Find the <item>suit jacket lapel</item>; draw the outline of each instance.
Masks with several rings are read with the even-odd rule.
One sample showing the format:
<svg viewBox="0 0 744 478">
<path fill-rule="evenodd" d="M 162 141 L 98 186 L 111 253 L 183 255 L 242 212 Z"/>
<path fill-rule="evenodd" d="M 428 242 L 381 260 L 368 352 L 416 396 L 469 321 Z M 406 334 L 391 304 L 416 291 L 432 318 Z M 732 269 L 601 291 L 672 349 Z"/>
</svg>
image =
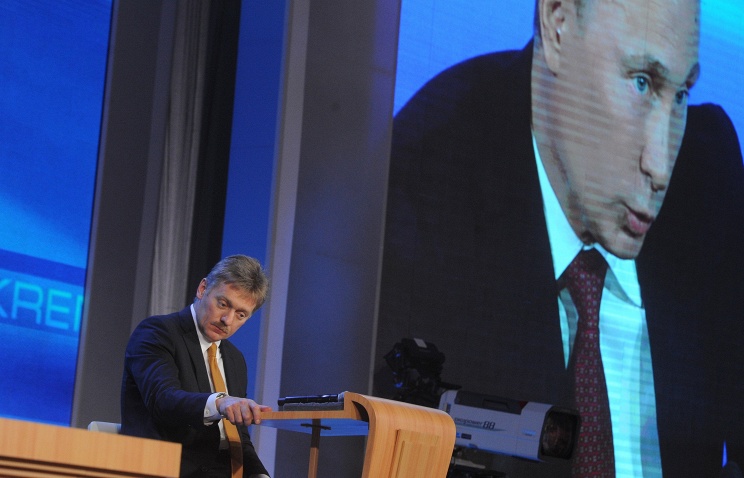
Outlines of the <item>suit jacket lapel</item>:
<svg viewBox="0 0 744 478">
<path fill-rule="evenodd" d="M 240 376 L 239 372 L 241 369 L 239 362 L 240 358 L 234 346 L 228 340 L 223 340 L 220 347 L 225 375 L 226 384 L 230 395 L 241 397 L 245 397 L 245 378 Z"/>
<path fill-rule="evenodd" d="M 239 396 L 236 389 L 235 376 L 235 371 L 234 358 L 227 341 L 223 340 L 220 345 L 220 350 L 222 357 L 226 385 L 230 394 L 235 396 Z"/>
<path fill-rule="evenodd" d="M 209 393 L 211 389 L 210 381 L 207 372 L 203 354 L 191 312 L 190 307 L 187 307 L 179 312 L 179 322 L 182 332 L 182 337 L 184 342 L 192 364 L 192 368 L 198 385 L 199 392 Z"/>
<path fill-rule="evenodd" d="M 496 247 L 508 259 L 503 270 L 509 270 L 515 315 L 510 320 L 520 320 L 522 326 L 515 332 L 521 334 L 514 342 L 524 344 L 523 349 L 517 352 L 523 361 L 533 360 L 537 350 L 542 355 L 544 365 L 538 373 L 542 377 L 537 381 L 544 390 L 536 391 L 534 377 L 526 387 L 542 399 L 557 403 L 568 401 L 568 395 L 558 308 L 557 290 L 552 263 L 552 257 L 545 218 L 543 212 L 543 201 L 532 144 L 530 97 L 530 77 L 533 46 L 530 42 L 514 61 L 513 78 L 505 84 L 524 85 L 503 95 L 494 106 L 493 118 L 504 117 L 496 112 L 504 110 L 514 112 L 500 122 L 494 122 L 492 134 L 488 135 L 493 143 L 493 152 L 487 155 L 498 160 L 481 161 L 492 168 L 485 177 L 497 178 L 498 185 L 491 185 L 492 202 L 497 209 L 491 222 L 495 227 L 491 241 L 504 241 Z M 504 254 L 505 249 L 513 252 Z"/>
</svg>

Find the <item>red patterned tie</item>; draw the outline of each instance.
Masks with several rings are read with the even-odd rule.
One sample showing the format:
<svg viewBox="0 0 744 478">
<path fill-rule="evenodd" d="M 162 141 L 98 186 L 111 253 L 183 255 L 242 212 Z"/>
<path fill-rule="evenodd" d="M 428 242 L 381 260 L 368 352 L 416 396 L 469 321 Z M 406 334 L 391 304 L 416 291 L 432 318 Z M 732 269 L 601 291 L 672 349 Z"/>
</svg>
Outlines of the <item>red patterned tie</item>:
<svg viewBox="0 0 744 478">
<path fill-rule="evenodd" d="M 579 253 L 564 273 L 567 287 L 578 313 L 578 322 L 571 360 L 573 369 L 575 405 L 579 411 L 582 421 L 576 454 L 573 464 L 573 476 L 582 478 L 595 477 L 615 477 L 614 453 L 611 420 L 605 377 L 600 351 L 599 330 L 599 310 L 603 286 L 608 264 L 597 250 L 593 249 Z"/>
</svg>

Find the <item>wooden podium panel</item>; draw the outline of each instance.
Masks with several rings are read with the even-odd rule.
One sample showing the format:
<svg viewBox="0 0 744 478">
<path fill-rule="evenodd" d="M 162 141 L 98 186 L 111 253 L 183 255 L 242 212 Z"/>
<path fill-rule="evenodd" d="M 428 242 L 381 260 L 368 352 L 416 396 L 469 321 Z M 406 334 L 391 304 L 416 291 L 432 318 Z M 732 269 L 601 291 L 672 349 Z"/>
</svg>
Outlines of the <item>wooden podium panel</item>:
<svg viewBox="0 0 744 478">
<path fill-rule="evenodd" d="M 456 434 L 454 422 L 450 416 L 440 410 L 348 392 L 344 392 L 343 410 L 293 411 L 263 412 L 261 425 L 312 434 L 308 477 L 313 478 L 317 475 L 317 462 L 320 436 L 368 435 L 362 478 L 445 478 L 451 460 Z"/>
<path fill-rule="evenodd" d="M 181 444 L 105 433 L 93 432 L 81 429 L 57 426 L 0 418 L 0 477 L 107 477 L 178 477 L 180 468 Z"/>
</svg>

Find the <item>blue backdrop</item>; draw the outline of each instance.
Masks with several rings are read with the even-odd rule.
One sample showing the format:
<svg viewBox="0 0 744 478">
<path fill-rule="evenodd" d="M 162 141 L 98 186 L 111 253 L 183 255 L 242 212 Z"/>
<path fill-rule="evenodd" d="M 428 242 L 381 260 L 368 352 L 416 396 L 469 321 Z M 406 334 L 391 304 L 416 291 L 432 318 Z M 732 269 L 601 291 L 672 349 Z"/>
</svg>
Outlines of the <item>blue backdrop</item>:
<svg viewBox="0 0 744 478">
<path fill-rule="evenodd" d="M 0 75 L 3 93 L 0 97 L 0 226 L 0 335 L 4 338 L 3 359 L 0 363 L 0 415 L 66 425 L 70 419 L 89 237 L 111 13 L 111 0 L 4 0 L 0 5 L 0 57 L 4 59 Z"/>
</svg>

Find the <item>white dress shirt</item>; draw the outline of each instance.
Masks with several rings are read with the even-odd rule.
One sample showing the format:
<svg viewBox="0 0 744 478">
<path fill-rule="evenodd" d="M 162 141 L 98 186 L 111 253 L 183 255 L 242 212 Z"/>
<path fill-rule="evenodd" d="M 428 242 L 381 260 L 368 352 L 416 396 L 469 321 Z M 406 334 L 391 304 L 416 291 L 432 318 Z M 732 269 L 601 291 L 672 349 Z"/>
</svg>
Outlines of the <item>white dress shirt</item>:
<svg viewBox="0 0 744 478">
<path fill-rule="evenodd" d="M 655 396 L 648 330 L 636 270 L 635 260 L 625 260 L 612 255 L 599 244 L 585 245 L 573 231 L 550 184 L 533 136 L 533 143 L 541 188 L 556 281 L 582 249 L 597 248 L 609 265 L 600 305 L 600 349 L 606 378 L 612 423 L 616 474 L 617 478 L 657 478 L 662 476 L 656 416 Z M 565 364 L 567 368 L 576 331 L 578 316 L 568 290 L 564 288 L 558 298 Z"/>
</svg>

